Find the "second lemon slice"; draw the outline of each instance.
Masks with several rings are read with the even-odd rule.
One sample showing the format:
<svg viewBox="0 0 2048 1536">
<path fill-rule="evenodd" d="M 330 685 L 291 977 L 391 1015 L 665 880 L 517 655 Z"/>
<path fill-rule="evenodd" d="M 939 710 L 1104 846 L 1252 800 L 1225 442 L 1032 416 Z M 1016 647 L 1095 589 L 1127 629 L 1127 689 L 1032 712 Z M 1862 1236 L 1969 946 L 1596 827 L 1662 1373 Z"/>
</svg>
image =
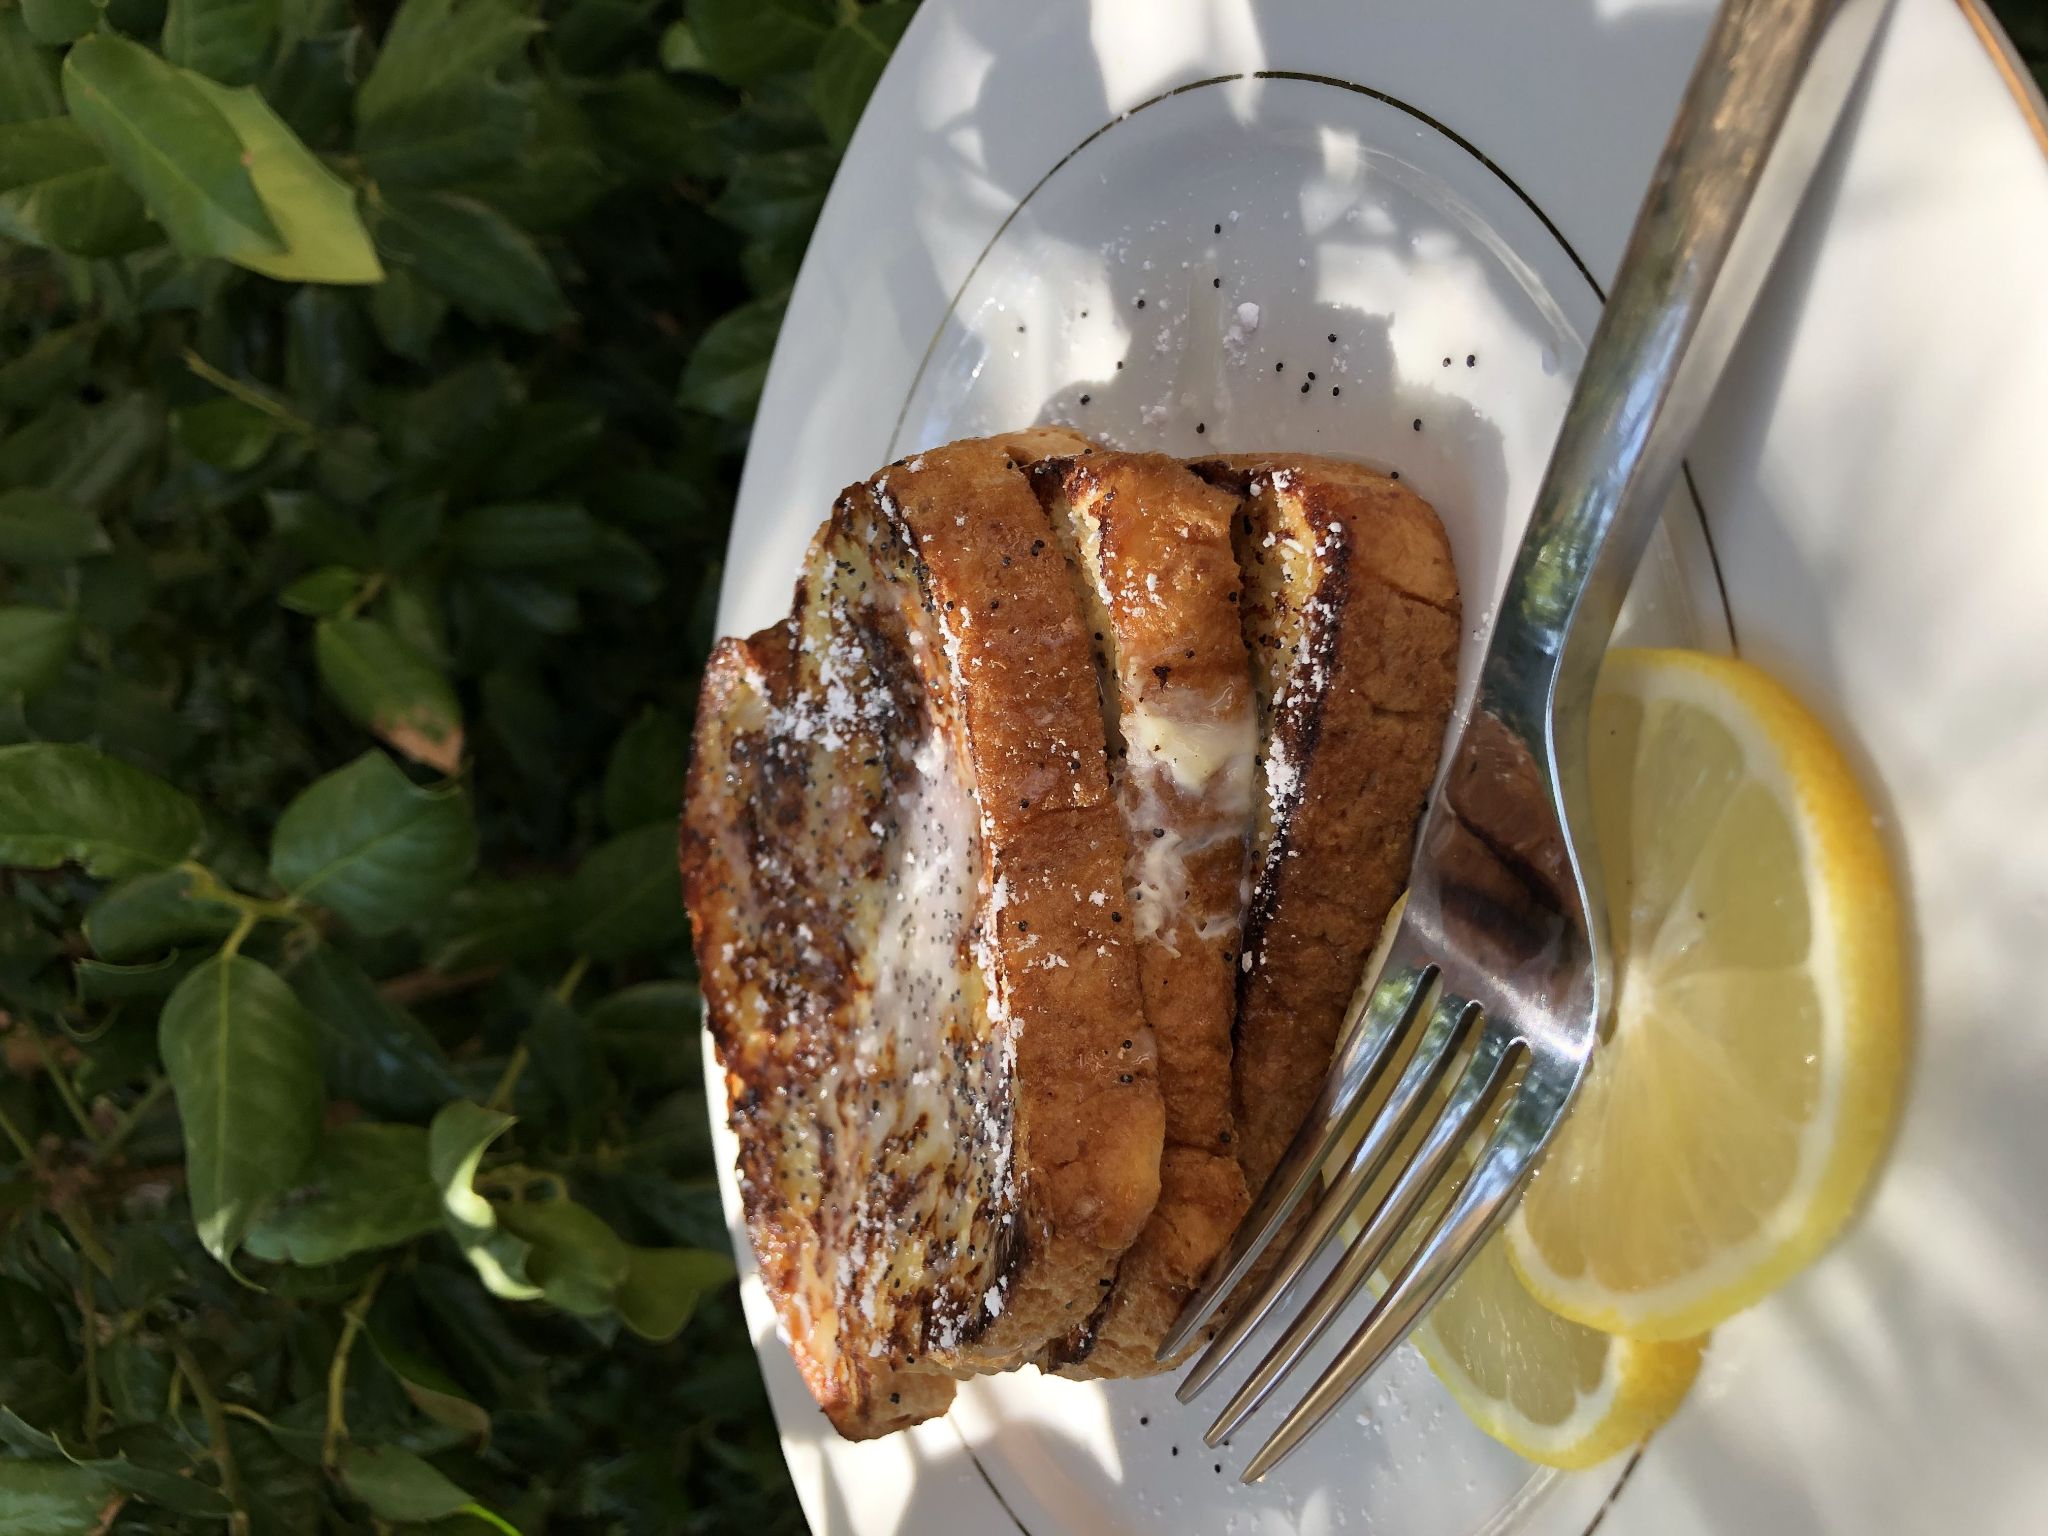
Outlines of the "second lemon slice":
<svg viewBox="0 0 2048 1536">
<path fill-rule="evenodd" d="M 1529 1460 L 1566 1469 L 1589 1467 L 1635 1444 L 1663 1424 L 1682 1401 L 1696 1374 L 1706 1340 L 1636 1341 L 1612 1336 L 1556 1316 L 1531 1297 L 1510 1265 L 1502 1236 L 1488 1242 L 1411 1338 L 1435 1374 L 1477 1427 Z"/>
<path fill-rule="evenodd" d="M 1506 1230 L 1514 1265 L 1537 1299 L 1586 1326 L 1645 1339 L 1679 1339 L 1702 1333 L 1781 1282 L 1821 1250 L 1851 1211 L 1889 1136 L 1905 1054 L 1900 923 L 1887 860 L 1854 777 L 1825 731 L 1781 686 L 1743 662 L 1681 651 L 1618 651 L 1608 659 L 1593 712 L 1593 797 L 1616 961 L 1616 1012 L 1578 1101 Z"/>
</svg>

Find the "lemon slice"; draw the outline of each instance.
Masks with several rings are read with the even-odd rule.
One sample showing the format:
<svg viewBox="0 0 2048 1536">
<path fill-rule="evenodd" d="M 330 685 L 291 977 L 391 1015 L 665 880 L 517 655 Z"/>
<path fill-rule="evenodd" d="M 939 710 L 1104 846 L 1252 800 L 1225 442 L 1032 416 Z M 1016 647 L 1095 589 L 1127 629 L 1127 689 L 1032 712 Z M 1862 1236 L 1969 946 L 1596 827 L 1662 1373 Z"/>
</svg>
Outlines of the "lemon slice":
<svg viewBox="0 0 2048 1536">
<path fill-rule="evenodd" d="M 1531 1183 L 1506 1233 L 1514 1267 L 1538 1301 L 1574 1322 L 1639 1339 L 1680 1339 L 1703 1333 L 1779 1284 L 1818 1254 L 1848 1217 L 1889 1139 L 1906 1053 L 1899 912 L 1887 860 L 1854 777 L 1825 730 L 1780 686 L 1747 663 L 1685 651 L 1618 651 L 1608 658 L 1593 709 L 1592 795 L 1616 961 L 1616 1012 L 1570 1118 Z"/>
<path fill-rule="evenodd" d="M 1590 1467 L 1644 1440 L 1675 1412 L 1695 1378 L 1706 1340 L 1642 1341 L 1619 1338 L 1556 1316 L 1529 1294 L 1510 1264 L 1503 1236 L 1495 1236 L 1480 1251 L 1411 1337 L 1436 1376 L 1476 1427 L 1528 1460 L 1565 1469 Z"/>
</svg>

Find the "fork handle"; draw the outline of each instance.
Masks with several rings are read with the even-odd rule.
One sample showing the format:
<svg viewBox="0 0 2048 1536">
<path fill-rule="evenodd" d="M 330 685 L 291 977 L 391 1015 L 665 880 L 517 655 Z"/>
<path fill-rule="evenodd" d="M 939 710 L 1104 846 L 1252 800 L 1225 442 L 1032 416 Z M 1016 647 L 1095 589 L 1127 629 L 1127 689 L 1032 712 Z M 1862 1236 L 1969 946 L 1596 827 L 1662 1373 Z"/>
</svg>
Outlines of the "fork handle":
<svg viewBox="0 0 2048 1536">
<path fill-rule="evenodd" d="M 1527 698 L 1531 655 L 1554 657 L 1564 698 L 1590 686 L 1624 597 L 1680 464 L 1869 50 L 1888 0 L 1725 0 L 1691 77 L 1592 339 L 1504 594 L 1481 686 L 1510 684 L 1513 696 Z"/>
<path fill-rule="evenodd" d="M 1511 720 L 1550 670 L 1552 700 L 1587 698 L 1619 609 L 1694 432 L 1861 68 L 1889 0 L 1725 0 L 1691 78 L 1589 348 L 1507 584 L 1480 682 L 1480 699 Z"/>
<path fill-rule="evenodd" d="M 1690 79 L 1590 345 L 1499 605 L 1470 720 L 1450 758 L 1454 769 L 1491 718 L 1522 741 L 1565 813 L 1573 846 L 1591 849 L 1586 708 L 1615 620 L 1691 439 L 1864 63 L 1890 0 L 1724 0 Z M 1574 858 L 1578 902 L 1596 931 L 1587 934 L 1603 1003 L 1606 938 L 1597 858 Z"/>
</svg>

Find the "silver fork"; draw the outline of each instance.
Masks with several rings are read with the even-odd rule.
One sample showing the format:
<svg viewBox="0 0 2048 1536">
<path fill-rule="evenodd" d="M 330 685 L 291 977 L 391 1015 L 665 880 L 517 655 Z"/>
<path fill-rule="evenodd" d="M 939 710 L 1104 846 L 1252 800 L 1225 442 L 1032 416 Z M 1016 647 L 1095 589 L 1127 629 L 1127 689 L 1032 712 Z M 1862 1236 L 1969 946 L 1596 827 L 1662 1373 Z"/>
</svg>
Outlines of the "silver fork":
<svg viewBox="0 0 2048 1536">
<path fill-rule="evenodd" d="M 1592 686 L 1622 600 L 1699 419 L 1874 38 L 1888 0 L 1724 0 L 1687 89 L 1591 344 L 1500 605 L 1470 712 L 1419 836 L 1405 913 L 1315 1106 L 1226 1252 L 1162 1344 L 1160 1359 L 1174 1358 L 1251 1276 L 1255 1280 L 1178 1389 L 1186 1402 L 1212 1381 L 1291 1292 L 1447 1087 L 1444 1105 L 1355 1238 L 1207 1433 L 1213 1447 L 1261 1406 L 1355 1296 L 1484 1126 L 1494 1125 L 1455 1193 L 1333 1362 L 1248 1464 L 1244 1480 L 1256 1482 L 1296 1448 L 1420 1321 L 1505 1216 L 1577 1093 L 1613 994 L 1605 902 L 1592 845 L 1586 758 Z M 1350 1135 L 1359 1138 L 1340 1171 L 1304 1214 L 1320 1172 Z M 1305 1219 L 1262 1278 L 1254 1272 L 1298 1214 Z M 1365 1106 L 1394 1079 L 1376 1115 Z"/>
</svg>

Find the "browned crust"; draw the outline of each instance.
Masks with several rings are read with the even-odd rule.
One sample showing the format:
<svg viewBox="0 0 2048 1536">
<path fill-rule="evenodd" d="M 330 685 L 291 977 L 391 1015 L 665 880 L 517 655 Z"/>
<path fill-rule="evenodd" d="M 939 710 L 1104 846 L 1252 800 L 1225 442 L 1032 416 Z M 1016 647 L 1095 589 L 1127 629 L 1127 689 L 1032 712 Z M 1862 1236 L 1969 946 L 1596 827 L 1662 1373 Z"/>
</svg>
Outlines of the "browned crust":
<svg viewBox="0 0 2048 1536">
<path fill-rule="evenodd" d="M 1050 1347 L 1046 1363 L 1068 1376 L 1134 1375 L 1156 1371 L 1155 1346 L 1241 1217 L 1247 1201 L 1233 1146 L 1230 1063 L 1238 909 L 1249 834 L 1249 761 L 1201 785 L 1184 784 L 1131 754 L 1130 738 L 1117 748 L 1119 801 L 1134 854 L 1125 875 L 1130 904 L 1141 921 L 1140 976 L 1146 1012 L 1158 1041 L 1167 1133 L 1159 1204 L 1094 1314 Z M 1241 582 L 1230 535 L 1238 498 L 1206 486 L 1177 461 L 1159 455 L 1099 454 L 1039 464 L 1032 476 L 1076 567 L 1074 580 L 1105 631 L 1098 649 L 1107 716 L 1121 724 L 1139 710 L 1213 729 L 1240 720 L 1247 753 L 1253 733 L 1251 680 L 1237 619 Z M 1171 849 L 1184 886 L 1171 911 L 1145 884 L 1146 848 Z"/>
<path fill-rule="evenodd" d="M 1266 748 L 1283 766 L 1263 831 L 1240 964 L 1234 1071 L 1240 1161 L 1251 1190 L 1263 1186 L 1320 1088 L 1359 971 L 1405 881 L 1416 827 L 1436 771 L 1456 685 L 1460 601 L 1448 543 L 1431 507 L 1406 487 L 1361 466 L 1322 458 L 1272 455 L 1209 459 L 1195 465 L 1204 477 L 1246 496 L 1237 542 L 1246 577 L 1245 637 L 1271 697 Z M 1272 579 L 1289 538 L 1295 541 L 1288 581 Z"/>
<path fill-rule="evenodd" d="M 707 663 L 686 790 L 680 856 L 711 1031 L 722 1062 L 740 1150 L 739 1174 L 746 1223 L 766 1291 L 787 1323 L 786 1307 L 814 1241 L 809 1213 L 767 1197 L 777 1143 L 772 1134 L 755 1134 L 781 1112 L 762 1096 L 775 1088 L 758 1052 L 766 1042 L 749 1030 L 740 946 L 749 942 L 742 915 L 753 906 L 788 914 L 810 910 L 814 892 L 735 890 L 734 871 L 758 849 L 778 837 L 777 827 L 792 807 L 756 797 L 754 791 L 774 778 L 747 770 L 744 722 L 755 709 L 786 693 L 792 682 L 793 625 L 787 620 L 745 639 L 721 639 Z M 792 1334 L 792 1354 L 809 1390 L 841 1434 L 857 1440 L 886 1434 L 945 1412 L 955 1386 L 948 1377 L 898 1369 L 884 1359 L 845 1369 Z M 773 880 L 773 866 L 762 863 L 752 873 Z"/>
<path fill-rule="evenodd" d="M 958 1360 L 972 1369 L 1003 1369 L 1021 1362 L 1092 1299 L 1157 1202 L 1163 1117 L 1151 1031 L 1145 1026 L 1137 960 L 1121 902 L 1093 905 L 1088 892 L 1121 890 L 1123 833 L 1109 790 L 1106 749 L 1085 628 L 1047 519 L 1002 439 L 988 439 L 931 451 L 874 477 L 873 492 L 910 541 L 928 599 L 952 635 L 961 709 L 991 872 L 1009 896 L 993 913 L 995 945 L 1016 1042 L 1014 1151 L 1029 1214 L 1005 1307 Z"/>
<path fill-rule="evenodd" d="M 947 1376 L 1017 1364 L 1091 1301 L 1156 1202 L 1162 1119 L 1150 1034 L 1143 1026 L 1135 947 L 1109 913 L 1079 896 L 1117 878 L 1121 847 L 1081 627 L 1037 502 L 1010 458 L 1033 450 L 1015 441 L 957 445 L 909 460 L 846 492 L 810 550 L 789 621 L 717 647 L 707 668 L 686 802 L 681 858 L 714 1041 L 726 1070 L 746 1217 L 763 1276 L 809 1387 L 842 1435 L 869 1438 L 943 1411 L 953 1392 Z M 856 883 L 873 876 L 881 827 L 859 808 L 886 804 L 894 755 L 871 737 L 831 757 L 832 770 L 763 723 L 764 705 L 810 688 L 796 637 L 832 623 L 828 589 L 870 574 L 921 642 L 899 636 L 876 683 L 926 697 L 955 724 L 979 810 L 985 876 L 977 906 L 996 997 L 983 1033 L 1010 1031 L 1009 1065 L 990 1108 L 1008 1145 L 1013 1201 L 984 1248 L 991 1286 L 942 1329 L 897 1311 L 886 1328 L 850 1314 L 804 1319 L 791 1298 L 832 1264 L 819 1215 L 783 1193 L 832 1185 L 776 1182 L 780 1158 L 845 1155 L 806 1126 L 805 1095 L 819 1091 L 819 1068 L 846 1049 L 841 1014 L 857 987 Z M 819 797 L 854 811 L 824 836 Z M 1044 444 L 1071 450 L 1083 441 L 1064 434 Z"/>
</svg>

